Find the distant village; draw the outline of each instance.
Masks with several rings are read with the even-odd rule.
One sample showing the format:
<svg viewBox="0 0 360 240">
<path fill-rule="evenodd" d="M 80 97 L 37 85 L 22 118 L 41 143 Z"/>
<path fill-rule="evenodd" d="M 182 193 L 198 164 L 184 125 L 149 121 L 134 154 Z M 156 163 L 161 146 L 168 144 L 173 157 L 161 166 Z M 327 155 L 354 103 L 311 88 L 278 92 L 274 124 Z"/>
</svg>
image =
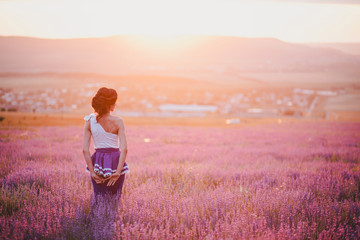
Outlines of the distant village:
<svg viewBox="0 0 360 240">
<path fill-rule="evenodd" d="M 345 90 L 339 89 L 330 91 L 328 90 L 320 90 L 296 88 L 292 88 L 285 91 L 257 90 L 256 89 L 246 92 L 239 92 L 235 94 L 230 94 L 224 93 L 220 95 L 216 95 L 210 91 L 205 91 L 201 94 L 193 95 L 191 91 L 187 92 L 184 96 L 175 102 L 166 93 L 152 92 L 152 88 L 142 89 L 139 91 L 140 86 L 134 86 L 133 89 L 124 86 L 116 88 L 121 97 L 117 106 L 117 114 L 125 116 L 142 116 L 163 117 L 172 116 L 185 117 L 192 116 L 203 117 L 211 115 L 234 116 L 290 116 L 299 117 L 318 116 L 325 117 L 323 112 L 318 108 L 323 105 L 327 98 L 345 94 Z M 85 113 L 91 108 L 90 104 L 91 100 L 99 86 L 99 84 L 88 83 L 83 89 L 57 88 L 46 88 L 34 91 L 26 90 L 16 92 L 11 89 L 0 88 L 0 107 L 2 112 L 60 113 L 66 114 L 71 113 Z M 135 92 L 147 93 L 136 96 Z"/>
</svg>

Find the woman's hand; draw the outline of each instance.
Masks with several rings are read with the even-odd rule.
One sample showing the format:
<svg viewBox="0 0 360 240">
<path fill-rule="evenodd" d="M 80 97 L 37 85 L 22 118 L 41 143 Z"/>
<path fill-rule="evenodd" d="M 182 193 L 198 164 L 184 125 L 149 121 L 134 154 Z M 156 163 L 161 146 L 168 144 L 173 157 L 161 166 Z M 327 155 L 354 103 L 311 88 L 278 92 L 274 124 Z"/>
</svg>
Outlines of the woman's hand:
<svg viewBox="0 0 360 240">
<path fill-rule="evenodd" d="M 91 176 L 95 181 L 97 184 L 103 183 L 104 181 L 104 179 L 99 176 L 94 172 L 93 173 L 92 171 Z"/>
<path fill-rule="evenodd" d="M 120 175 L 120 173 L 115 172 L 117 173 L 112 174 L 108 183 L 107 186 L 111 186 L 115 184 L 115 182 L 119 179 Z"/>
</svg>

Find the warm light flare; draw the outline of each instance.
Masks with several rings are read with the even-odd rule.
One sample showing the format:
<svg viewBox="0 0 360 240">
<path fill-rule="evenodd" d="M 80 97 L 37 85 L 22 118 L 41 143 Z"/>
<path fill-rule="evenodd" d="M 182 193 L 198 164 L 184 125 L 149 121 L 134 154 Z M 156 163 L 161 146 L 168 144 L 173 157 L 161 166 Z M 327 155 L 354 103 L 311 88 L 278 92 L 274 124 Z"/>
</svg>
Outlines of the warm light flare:
<svg viewBox="0 0 360 240">
<path fill-rule="evenodd" d="M 164 53 L 168 53 L 168 51 L 175 52 L 180 52 L 189 47 L 194 46 L 201 41 L 201 38 L 195 36 L 177 35 L 133 35 L 127 37 L 128 44 L 132 45 L 139 49 L 143 49 L 146 53 L 147 50 L 152 52 L 156 50 L 158 54 Z"/>
<path fill-rule="evenodd" d="M 327 41 L 360 41 L 360 14 L 360 5 L 340 4 L 320 4 L 312 2 L 284 1 L 245 0 L 241 1 L 205 1 L 201 0 L 193 1 L 173 1 L 159 0 L 151 1 L 137 0 L 129 1 L 121 0 L 91 1 L 78 0 L 74 1 L 66 0 L 62 1 L 50 0 L 34 0 L 20 1 L 0 1 L 0 35 L 22 35 L 51 38 L 97 37 L 123 34 L 159 36 L 163 37 L 192 34 L 241 36 L 250 37 L 273 37 L 292 42 Z"/>
</svg>

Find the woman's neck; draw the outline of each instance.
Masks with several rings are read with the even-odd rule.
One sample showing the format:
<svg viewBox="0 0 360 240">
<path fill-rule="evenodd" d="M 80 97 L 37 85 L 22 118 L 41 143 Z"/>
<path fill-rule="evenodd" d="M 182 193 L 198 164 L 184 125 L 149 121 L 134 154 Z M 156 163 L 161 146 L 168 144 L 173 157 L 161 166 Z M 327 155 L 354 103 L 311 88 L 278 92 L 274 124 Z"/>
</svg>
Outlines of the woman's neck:
<svg viewBox="0 0 360 240">
<path fill-rule="evenodd" d="M 106 113 L 101 117 L 106 117 L 110 116 L 110 112 Z"/>
</svg>

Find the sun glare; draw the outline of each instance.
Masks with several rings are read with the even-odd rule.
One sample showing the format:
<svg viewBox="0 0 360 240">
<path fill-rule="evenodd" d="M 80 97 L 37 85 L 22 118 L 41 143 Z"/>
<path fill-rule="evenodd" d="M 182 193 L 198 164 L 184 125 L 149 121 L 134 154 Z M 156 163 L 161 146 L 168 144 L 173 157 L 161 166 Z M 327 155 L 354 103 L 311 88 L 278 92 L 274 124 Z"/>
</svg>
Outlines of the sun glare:
<svg viewBox="0 0 360 240">
<path fill-rule="evenodd" d="M 106 0 L 102 1 L 68 0 L 59 1 L 53 0 L 19 0 L 17 1 L 0 1 L 0 35 L 23 35 L 40 37 L 59 38 L 97 37 L 127 34 L 134 35 L 149 35 L 155 39 L 151 43 L 162 44 L 157 37 L 165 38 L 167 43 L 172 36 L 185 35 L 223 35 L 253 37 L 273 37 L 288 41 L 298 42 L 311 41 L 360 41 L 360 32 L 355 30 L 360 29 L 360 5 L 306 3 L 293 1 L 282 1 L 246 0 L 242 1 L 190 0 L 177 1 L 157 0 L 150 1 L 138 0 L 127 1 L 123 0 Z"/>
<path fill-rule="evenodd" d="M 170 49 L 173 53 L 176 52 L 180 52 L 184 49 L 197 44 L 201 39 L 197 37 L 186 35 L 167 35 L 156 34 L 152 35 L 135 35 L 127 37 L 128 43 L 133 45 L 138 48 L 151 51 L 155 50 L 159 53 L 167 53 Z"/>
</svg>

